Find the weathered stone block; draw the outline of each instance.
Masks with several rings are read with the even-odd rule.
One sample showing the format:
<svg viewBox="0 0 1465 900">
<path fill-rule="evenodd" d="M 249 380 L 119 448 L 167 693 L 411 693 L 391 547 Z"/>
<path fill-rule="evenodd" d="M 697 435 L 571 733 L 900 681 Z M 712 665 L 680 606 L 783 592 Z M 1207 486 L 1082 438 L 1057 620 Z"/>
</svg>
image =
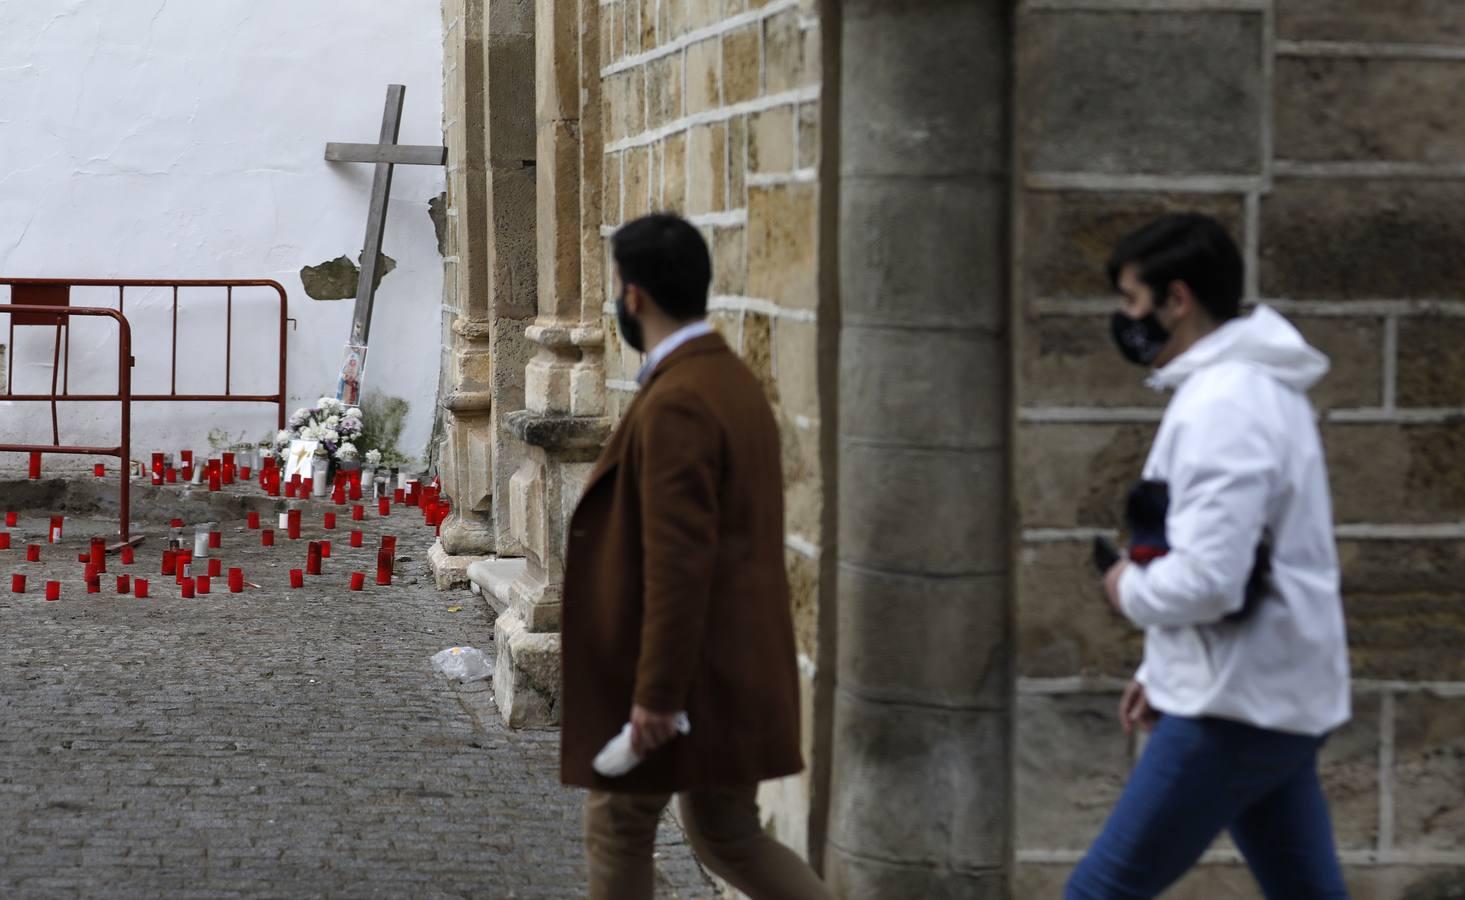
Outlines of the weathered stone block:
<svg viewBox="0 0 1465 900">
<path fill-rule="evenodd" d="M 779 405 L 778 387 L 774 378 L 773 365 L 772 320 L 766 314 L 751 312 L 744 313 L 743 328 L 743 337 L 740 355 L 763 386 L 770 403 L 775 406 Z"/>
<path fill-rule="evenodd" d="M 1402 161 L 1447 164 L 1465 159 L 1465 122 L 1455 113 L 1465 101 L 1465 64 L 1457 61 L 1350 58 L 1281 58 L 1276 62 L 1275 151 L 1283 159 L 1313 161 Z"/>
<path fill-rule="evenodd" d="M 604 224 L 617 225 L 625 221 L 621 209 L 621 180 L 624 154 L 626 150 L 619 153 L 607 154 L 603 160 L 602 169 L 602 215 Z"/>
<path fill-rule="evenodd" d="M 823 503 L 821 476 L 820 438 L 817 430 L 800 428 L 787 421 L 782 421 L 780 431 L 785 499 L 785 525 L 788 533 L 816 544 L 820 541 Z"/>
<path fill-rule="evenodd" d="M 708 27 L 718 22 L 723 14 L 723 0 L 681 0 L 687 8 L 686 13 L 689 31 Z"/>
<path fill-rule="evenodd" d="M 623 162 L 621 203 L 624 220 L 629 221 L 644 215 L 650 211 L 650 195 L 651 177 L 648 147 L 642 146 L 629 148 L 622 155 Z"/>
<path fill-rule="evenodd" d="M 1398 327 L 1399 351 L 1397 364 L 1396 402 L 1403 407 L 1465 407 L 1465 355 L 1458 351 L 1465 343 L 1465 319 L 1430 318 L 1401 318 Z"/>
<path fill-rule="evenodd" d="M 861 487 L 844 494 L 839 508 L 841 557 L 873 567 L 950 576 L 1002 573 L 1007 568 L 1008 533 L 1004 515 L 993 515 L 1007 494 L 1004 451 L 906 449 L 846 442 L 840 449 L 840 484 Z"/>
<path fill-rule="evenodd" d="M 657 34 L 657 9 L 660 0 L 639 0 L 639 19 L 638 23 L 639 41 L 639 50 L 645 52 L 653 49 L 658 45 Z"/>
<path fill-rule="evenodd" d="M 494 677 L 494 700 L 507 724 L 516 728 L 548 727 L 559 725 L 560 665 L 560 647 L 558 634 L 529 632 L 516 610 L 511 608 L 496 618 L 494 629 L 497 652 Z"/>
<path fill-rule="evenodd" d="M 814 102 L 799 105 L 797 142 L 798 146 L 797 162 L 798 168 L 814 168 L 818 163 L 820 151 L 818 107 Z"/>
<path fill-rule="evenodd" d="M 667 137 L 662 145 L 663 172 L 662 209 L 677 212 L 686 209 L 687 170 L 687 132 L 678 132 Z"/>
<path fill-rule="evenodd" d="M 722 39 L 722 61 L 723 101 L 729 105 L 750 100 L 758 96 L 760 88 L 760 43 L 761 27 L 755 23 L 734 30 L 725 34 Z"/>
<path fill-rule="evenodd" d="M 955 707 L 1000 706 L 1008 694 L 1006 631 L 1008 578 L 999 575 L 962 578 L 939 578 L 881 573 L 841 566 L 838 578 L 838 682 L 863 696 L 904 703 Z M 920 653 L 894 653 L 891 647 L 920 647 Z"/>
<path fill-rule="evenodd" d="M 1407 850 L 1460 852 L 1465 846 L 1465 698 L 1449 698 L 1426 692 L 1400 694 L 1396 696 L 1394 784 L 1395 818 L 1395 846 Z"/>
<path fill-rule="evenodd" d="M 763 23 L 763 58 L 765 89 L 767 94 L 776 94 L 819 82 L 819 62 L 816 40 L 812 59 L 804 31 L 800 27 L 798 10 L 790 9 L 765 19 Z"/>
<path fill-rule="evenodd" d="M 1109 425 L 1029 424 L 1018 427 L 1016 458 L 1025 461 L 1015 474 L 1020 515 L 1025 528 L 1118 527 L 1122 524 L 1123 505 L 1130 486 L 1139 478 L 1157 426 L 1145 424 Z"/>
<path fill-rule="evenodd" d="M 1081 675 L 1132 678 L 1143 656 L 1143 633 L 1109 608 L 1092 566 L 1090 545 L 1086 542 L 1069 542 L 1029 544 L 1018 552 L 1016 611 L 1018 647 L 1018 674 L 1024 677 L 1047 678 Z"/>
<path fill-rule="evenodd" d="M 840 375 L 843 434 L 876 441 L 907 441 L 935 447 L 966 448 L 994 448 L 1004 445 L 1007 435 L 1007 410 L 1008 352 L 1005 339 L 975 332 L 930 332 L 899 329 L 845 328 L 842 337 Z M 960 411 L 927 402 L 929 398 L 948 392 L 963 399 Z"/>
<path fill-rule="evenodd" d="M 817 229 L 817 188 L 811 184 L 789 184 L 750 188 L 748 192 L 748 293 L 755 297 L 772 300 L 785 308 L 816 309 L 818 302 L 817 277 L 818 238 Z"/>
<path fill-rule="evenodd" d="M 1276 12 L 1278 37 L 1293 40 L 1360 41 L 1395 43 L 1465 44 L 1465 8 L 1453 0 L 1398 0 L 1382 6 L 1373 0 L 1279 0 Z"/>
<path fill-rule="evenodd" d="M 660 4 L 659 15 L 660 35 L 662 42 L 668 42 L 682 36 L 688 31 L 687 14 L 687 3 L 668 3 L 664 2 Z"/>
<path fill-rule="evenodd" d="M 1246 866 L 1239 864 L 1203 864 L 1193 868 L 1177 883 L 1164 893 L 1165 900 L 1255 900 L 1259 896 L 1256 883 Z M 1061 897 L 1073 866 L 1060 864 L 1019 863 L 1014 876 L 1011 897 L 1023 900 Z"/>
<path fill-rule="evenodd" d="M 647 63 L 648 128 L 658 128 L 678 119 L 683 115 L 682 72 L 683 58 L 681 54 L 672 54 Z"/>
<path fill-rule="evenodd" d="M 1465 253 L 1459 252 L 1465 237 L 1465 182 L 1417 180 L 1358 180 L 1279 179 L 1274 190 L 1262 200 L 1261 279 L 1263 295 L 1304 299 L 1459 299 L 1465 296 Z"/>
<path fill-rule="evenodd" d="M 713 293 L 724 295 L 741 295 L 745 292 L 747 278 L 746 233 L 743 227 L 729 227 L 714 229 L 711 245 L 713 264 Z"/>
<path fill-rule="evenodd" d="M 1465 657 L 1459 651 L 1465 640 L 1465 541 L 1342 541 L 1339 546 L 1353 672 L 1357 677 L 1412 680 L 1465 680 Z"/>
<path fill-rule="evenodd" d="M 1007 314 L 1007 183 L 973 177 L 945 179 L 848 180 L 841 188 L 840 254 L 842 259 L 840 289 L 846 323 L 868 322 L 937 328 L 1002 328 Z M 812 308 L 814 269 L 812 250 L 807 267 L 810 288 L 805 308 Z M 815 212 L 812 194 L 809 203 L 811 221 Z"/>
<path fill-rule="evenodd" d="M 720 42 L 716 37 L 689 45 L 686 50 L 686 81 L 685 108 L 688 115 L 721 107 L 721 75 Z"/>
<path fill-rule="evenodd" d="M 692 214 L 720 211 L 726 208 L 727 189 L 726 124 L 720 122 L 692 127 L 689 133 L 687 152 L 687 211 Z"/>
<path fill-rule="evenodd" d="M 974 172 L 997 173 L 1009 170 L 1009 142 L 995 136 L 1008 134 L 1010 27 L 995 20 L 999 8 L 957 3 L 923 3 L 915 13 L 905 4 L 869 3 L 845 7 L 841 29 L 842 54 L 846 62 L 841 68 L 843 117 L 867 127 L 845 128 L 840 137 L 840 164 L 843 171 L 862 174 L 948 175 Z M 940 65 L 912 65 L 912 60 L 940 60 Z"/>
<path fill-rule="evenodd" d="M 796 135 L 793 105 L 786 105 L 749 116 L 748 149 L 748 165 L 751 172 L 786 172 L 794 169 Z"/>
<path fill-rule="evenodd" d="M 945 867 L 917 867 L 850 854 L 831 844 L 826 851 L 826 883 L 835 896 L 851 898 L 885 898 L 918 897 L 924 900 L 1006 900 L 1010 897 L 1058 896 L 1058 894 L 1010 894 L 1005 873 L 999 870 L 983 872 L 957 872 Z"/>
<path fill-rule="evenodd" d="M 1437 425 L 1327 424 L 1323 430 L 1333 489 L 1336 519 L 1341 522 L 1455 522 L 1465 516 L 1465 469 L 1458 463 L 1465 451 L 1465 420 Z"/>
<path fill-rule="evenodd" d="M 1410 865 L 1365 865 L 1361 866 L 1345 866 L 1344 874 L 1352 900 L 1459 900 L 1465 896 L 1465 867 Z"/>
<path fill-rule="evenodd" d="M 1017 699 L 1015 755 L 1015 790 L 1017 843 L 1019 848 L 1047 850 L 1084 850 L 1095 840 L 1124 787 L 1131 768 L 1132 740 L 1122 732 L 1117 716 L 1118 695 L 1105 693 L 1068 695 L 1019 695 Z"/>
<path fill-rule="evenodd" d="M 1031 12 L 1020 21 L 1017 68 L 1021 73 L 1019 126 L 1022 165 L 1026 170 L 1117 173 L 1258 173 L 1261 163 L 1263 16 L 1258 12 L 1132 12 Z M 1152 86 L 1165 84 L 1164 102 L 1157 102 Z"/>
<path fill-rule="evenodd" d="M 789 416 L 802 416 L 815 421 L 820 417 L 819 394 L 819 368 L 818 327 L 816 323 L 780 318 L 775 329 L 775 368 L 782 411 Z"/>
<path fill-rule="evenodd" d="M 517 163 L 535 156 L 535 105 L 531 92 L 522 90 L 522 80 L 534 72 L 535 50 L 532 33 L 490 35 L 485 42 L 485 66 L 488 71 L 486 109 L 488 156 L 491 161 Z"/>
<path fill-rule="evenodd" d="M 1244 225 L 1244 207 L 1241 197 L 1209 194 L 1111 193 L 1088 193 L 1027 191 L 1022 196 L 1022 229 L 1026 300 L 1105 297 L 1115 295 L 1105 272 L 1105 264 L 1120 238 L 1162 214 L 1191 211 L 1207 214 L 1219 220 L 1240 244 Z"/>
<path fill-rule="evenodd" d="M 727 205 L 729 209 L 740 209 L 747 207 L 747 194 L 746 177 L 749 169 L 748 148 L 748 116 L 734 116 L 728 120 L 728 174 L 729 180 Z"/>
<path fill-rule="evenodd" d="M 645 70 L 633 69 L 610 76 L 604 80 L 602 91 L 607 111 L 606 136 L 611 140 L 619 140 L 639 134 L 645 129 Z"/>
<path fill-rule="evenodd" d="M 836 696 L 832 805 L 829 822 L 831 843 L 850 852 L 910 863 L 949 862 L 957 869 L 1001 866 L 1007 855 L 1007 785 L 984 777 L 971 760 L 982 760 L 996 771 L 1004 770 L 1009 758 L 1005 740 L 1006 716 L 991 712 L 963 711 L 876 703 L 842 692 Z"/>
<path fill-rule="evenodd" d="M 1336 844 L 1341 851 L 1374 849 L 1377 845 L 1379 817 L 1378 798 L 1378 769 L 1380 730 L 1380 702 L 1378 696 L 1355 694 L 1352 699 L 1353 713 L 1351 720 L 1331 735 L 1320 756 L 1319 772 L 1330 809 Z"/>
<path fill-rule="evenodd" d="M 797 650 L 812 659 L 817 658 L 818 646 L 819 574 L 819 563 L 791 550 L 785 550 L 787 576 L 789 582 L 791 607 Z M 807 716 L 811 711 L 806 707 L 801 711 Z"/>
</svg>

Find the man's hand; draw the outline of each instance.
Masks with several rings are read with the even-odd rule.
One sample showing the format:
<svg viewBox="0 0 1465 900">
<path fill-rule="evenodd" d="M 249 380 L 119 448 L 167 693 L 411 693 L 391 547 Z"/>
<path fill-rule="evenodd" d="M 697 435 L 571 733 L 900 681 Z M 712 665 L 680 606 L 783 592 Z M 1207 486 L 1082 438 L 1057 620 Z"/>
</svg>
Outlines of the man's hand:
<svg viewBox="0 0 1465 900">
<path fill-rule="evenodd" d="M 633 705 L 630 722 L 632 726 L 631 737 L 633 751 L 638 755 L 643 756 L 665 744 L 678 733 L 676 725 L 677 715 L 673 713 L 662 713 L 653 711 L 639 705 Z"/>
<path fill-rule="evenodd" d="M 1104 590 L 1109 603 L 1114 610 L 1122 615 L 1123 611 L 1120 601 L 1119 587 L 1121 577 L 1129 564 L 1129 560 L 1121 560 L 1110 567 L 1103 577 Z"/>
<path fill-rule="evenodd" d="M 1119 707 L 1119 717 L 1122 729 L 1127 736 L 1133 734 L 1136 726 L 1148 732 L 1158 719 L 1158 713 L 1148 705 L 1144 686 L 1136 680 L 1132 680 L 1124 690 Z"/>
</svg>

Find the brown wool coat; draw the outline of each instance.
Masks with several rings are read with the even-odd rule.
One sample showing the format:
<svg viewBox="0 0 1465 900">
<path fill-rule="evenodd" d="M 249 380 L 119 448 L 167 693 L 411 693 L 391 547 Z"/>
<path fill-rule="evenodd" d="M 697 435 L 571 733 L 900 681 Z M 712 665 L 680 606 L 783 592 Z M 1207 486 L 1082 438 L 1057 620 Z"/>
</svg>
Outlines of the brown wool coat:
<svg viewBox="0 0 1465 900">
<path fill-rule="evenodd" d="M 592 473 L 570 525 L 563 601 L 562 780 L 567 784 L 624 792 L 672 792 L 700 786 L 733 786 L 792 774 L 802 769 L 796 656 L 785 567 L 782 472 L 778 429 L 760 383 L 718 335 L 688 341 L 664 360 L 635 398 Z M 628 721 L 633 701 L 656 711 L 687 710 L 692 729 L 652 754 L 627 776 L 610 780 L 593 773 L 592 758 Z"/>
</svg>

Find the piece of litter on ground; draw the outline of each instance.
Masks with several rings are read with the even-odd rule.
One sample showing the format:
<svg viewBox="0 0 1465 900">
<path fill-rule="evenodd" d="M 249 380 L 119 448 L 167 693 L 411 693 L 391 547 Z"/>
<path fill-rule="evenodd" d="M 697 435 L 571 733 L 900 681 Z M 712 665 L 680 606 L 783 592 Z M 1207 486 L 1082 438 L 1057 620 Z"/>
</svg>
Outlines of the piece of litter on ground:
<svg viewBox="0 0 1465 900">
<path fill-rule="evenodd" d="M 456 605 L 447 608 L 447 612 L 452 613 L 457 613 L 461 611 L 461 606 Z"/>
<path fill-rule="evenodd" d="M 435 654 L 431 659 L 434 669 L 447 677 L 465 683 L 490 678 L 493 672 L 483 652 L 473 647 L 452 647 Z"/>
</svg>

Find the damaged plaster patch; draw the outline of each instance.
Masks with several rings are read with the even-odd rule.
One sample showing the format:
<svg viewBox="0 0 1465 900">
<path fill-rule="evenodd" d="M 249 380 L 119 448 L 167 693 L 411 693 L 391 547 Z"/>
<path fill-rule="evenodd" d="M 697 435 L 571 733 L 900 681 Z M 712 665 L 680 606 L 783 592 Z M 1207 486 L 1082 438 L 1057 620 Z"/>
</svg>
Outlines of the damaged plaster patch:
<svg viewBox="0 0 1465 900">
<path fill-rule="evenodd" d="M 300 276 L 306 294 L 314 300 L 329 301 L 355 298 L 360 272 L 359 267 L 346 256 L 342 256 L 315 266 L 306 266 L 301 269 Z M 381 263 L 379 267 L 375 286 L 379 288 L 382 279 L 396 267 L 396 261 L 385 254 L 381 254 Z"/>
<path fill-rule="evenodd" d="M 445 191 L 428 201 L 428 212 L 434 226 L 439 256 L 447 257 L 447 209 L 448 205 L 447 192 Z"/>
<path fill-rule="evenodd" d="M 387 395 L 380 390 L 368 390 L 360 403 L 363 416 L 363 430 L 358 442 L 361 446 L 379 449 L 383 455 L 383 464 L 389 466 L 406 464 L 410 459 L 399 450 L 398 445 L 410 407 L 409 403 L 404 399 Z"/>
</svg>

